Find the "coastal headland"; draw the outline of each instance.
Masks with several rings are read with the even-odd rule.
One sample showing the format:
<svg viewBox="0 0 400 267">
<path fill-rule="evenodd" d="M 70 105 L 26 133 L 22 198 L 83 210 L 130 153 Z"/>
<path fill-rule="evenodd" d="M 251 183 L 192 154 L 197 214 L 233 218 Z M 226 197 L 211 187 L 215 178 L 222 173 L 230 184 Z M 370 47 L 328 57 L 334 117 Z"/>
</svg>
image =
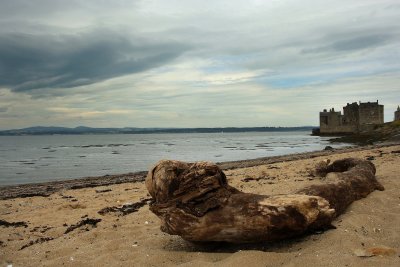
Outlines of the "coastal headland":
<svg viewBox="0 0 400 267">
<path fill-rule="evenodd" d="M 147 208 L 150 198 L 144 184 L 145 172 L 99 177 L 92 177 L 58 182 L 0 187 L 0 265 L 27 266 L 120 266 L 124 265 L 135 266 L 296 266 L 312 265 L 317 266 L 399 266 L 400 262 L 400 199 L 398 174 L 400 159 L 400 143 L 320 151 L 259 159 L 218 163 L 225 173 L 230 184 L 244 192 L 269 195 L 290 193 L 309 185 L 323 183 L 323 179 L 313 176 L 312 171 L 319 162 L 328 159 L 332 161 L 349 157 L 355 157 L 370 160 L 376 167 L 378 180 L 385 187 L 385 191 L 374 191 L 365 198 L 355 202 L 340 216 L 333 223 L 336 229 L 313 233 L 279 242 L 256 244 L 236 245 L 225 243 L 198 244 L 187 242 L 177 236 L 167 235 L 159 230 L 160 220 Z"/>
</svg>

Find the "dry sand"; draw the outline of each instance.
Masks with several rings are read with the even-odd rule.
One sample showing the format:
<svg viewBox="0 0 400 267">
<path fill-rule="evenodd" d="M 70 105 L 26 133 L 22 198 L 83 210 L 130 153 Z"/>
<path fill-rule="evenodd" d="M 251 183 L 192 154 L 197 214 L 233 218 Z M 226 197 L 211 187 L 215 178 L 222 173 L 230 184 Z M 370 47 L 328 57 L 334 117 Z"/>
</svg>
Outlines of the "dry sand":
<svg viewBox="0 0 400 267">
<path fill-rule="evenodd" d="M 377 178 L 385 186 L 385 191 L 375 191 L 366 198 L 353 203 L 346 212 L 334 221 L 335 229 L 317 233 L 311 233 L 297 238 L 274 243 L 235 245 L 223 243 L 203 244 L 194 244 L 187 242 L 176 236 L 171 236 L 160 231 L 158 218 L 150 212 L 147 203 L 135 212 L 122 216 L 117 212 L 110 212 L 102 215 L 97 212 L 104 208 L 137 202 L 149 197 L 143 182 L 135 182 L 80 189 L 59 191 L 47 197 L 40 196 L 0 200 L 0 219 L 9 222 L 26 222 L 27 226 L 0 226 L 0 266 L 11 264 L 15 266 L 206 266 L 377 266 L 400 266 L 400 152 L 400 144 L 362 150 L 329 154 L 300 160 L 265 164 L 251 167 L 239 168 L 225 171 L 230 184 L 245 192 L 264 194 L 290 193 L 309 184 L 324 182 L 317 178 L 310 177 L 308 171 L 320 161 L 327 158 L 333 160 L 348 157 L 370 158 L 377 168 Z M 67 228 L 82 221 L 92 222 L 88 219 L 101 219 L 96 226 L 86 224 L 66 233 Z M 388 254 L 369 257 L 359 257 L 363 255 L 372 255 L 367 249 L 378 249 L 377 254 Z"/>
</svg>

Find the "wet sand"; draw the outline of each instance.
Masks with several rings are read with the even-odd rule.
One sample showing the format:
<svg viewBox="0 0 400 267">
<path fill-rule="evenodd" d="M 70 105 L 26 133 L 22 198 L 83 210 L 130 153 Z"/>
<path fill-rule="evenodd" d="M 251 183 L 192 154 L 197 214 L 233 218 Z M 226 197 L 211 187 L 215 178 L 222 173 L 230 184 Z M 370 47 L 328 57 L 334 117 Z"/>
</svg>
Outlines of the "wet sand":
<svg viewBox="0 0 400 267">
<path fill-rule="evenodd" d="M 275 194 L 290 193 L 307 185 L 324 182 L 319 178 L 310 176 L 310 172 L 317 163 L 325 159 L 334 160 L 349 157 L 357 157 L 371 160 L 377 166 L 377 179 L 385 186 L 385 191 L 375 191 L 366 198 L 353 203 L 346 212 L 334 221 L 336 229 L 304 235 L 293 239 L 272 243 L 237 245 L 223 243 L 201 244 L 188 243 L 177 236 L 171 236 L 160 231 L 159 220 L 148 208 L 149 197 L 143 182 L 144 173 L 80 179 L 68 181 L 0 188 L 0 262 L 0 266 L 11 264 L 15 266 L 310 266 L 400 266 L 400 145 L 349 148 L 333 151 L 325 151 L 219 164 L 225 171 L 230 184 L 245 192 L 264 194 Z"/>
</svg>

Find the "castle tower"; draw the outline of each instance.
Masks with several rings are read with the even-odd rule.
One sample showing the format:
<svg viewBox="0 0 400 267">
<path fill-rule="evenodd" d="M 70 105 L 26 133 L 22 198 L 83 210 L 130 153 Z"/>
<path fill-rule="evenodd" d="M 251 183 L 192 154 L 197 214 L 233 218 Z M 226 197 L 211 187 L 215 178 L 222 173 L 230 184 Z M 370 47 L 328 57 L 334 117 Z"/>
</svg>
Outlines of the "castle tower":
<svg viewBox="0 0 400 267">
<path fill-rule="evenodd" d="M 399 105 L 397 109 L 394 113 L 394 121 L 400 121 L 400 107 Z"/>
<path fill-rule="evenodd" d="M 359 124 L 361 125 L 382 124 L 384 123 L 384 106 L 379 104 L 377 100 L 376 102 L 371 102 L 363 103 L 361 102 L 359 106 Z"/>
</svg>

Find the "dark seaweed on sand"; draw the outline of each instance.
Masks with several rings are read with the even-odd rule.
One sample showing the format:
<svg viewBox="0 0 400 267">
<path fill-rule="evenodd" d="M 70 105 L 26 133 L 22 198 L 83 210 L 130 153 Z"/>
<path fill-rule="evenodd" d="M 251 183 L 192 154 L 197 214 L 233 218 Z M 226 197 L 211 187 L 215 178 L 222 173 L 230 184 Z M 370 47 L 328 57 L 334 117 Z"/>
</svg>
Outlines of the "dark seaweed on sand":
<svg viewBox="0 0 400 267">
<path fill-rule="evenodd" d="M 108 213 L 119 213 L 121 217 L 137 211 L 142 207 L 147 204 L 147 202 L 151 200 L 149 197 L 138 202 L 130 204 L 126 204 L 121 207 L 116 207 L 116 206 L 104 208 L 97 212 L 101 215 L 104 215 Z"/>
<path fill-rule="evenodd" d="M 86 218 L 86 219 L 79 221 L 79 222 L 68 227 L 64 233 L 65 234 L 66 234 L 82 226 L 87 225 L 93 225 L 91 226 L 96 227 L 98 222 L 102 221 L 100 220 L 102 219 L 96 219 Z"/>
</svg>

